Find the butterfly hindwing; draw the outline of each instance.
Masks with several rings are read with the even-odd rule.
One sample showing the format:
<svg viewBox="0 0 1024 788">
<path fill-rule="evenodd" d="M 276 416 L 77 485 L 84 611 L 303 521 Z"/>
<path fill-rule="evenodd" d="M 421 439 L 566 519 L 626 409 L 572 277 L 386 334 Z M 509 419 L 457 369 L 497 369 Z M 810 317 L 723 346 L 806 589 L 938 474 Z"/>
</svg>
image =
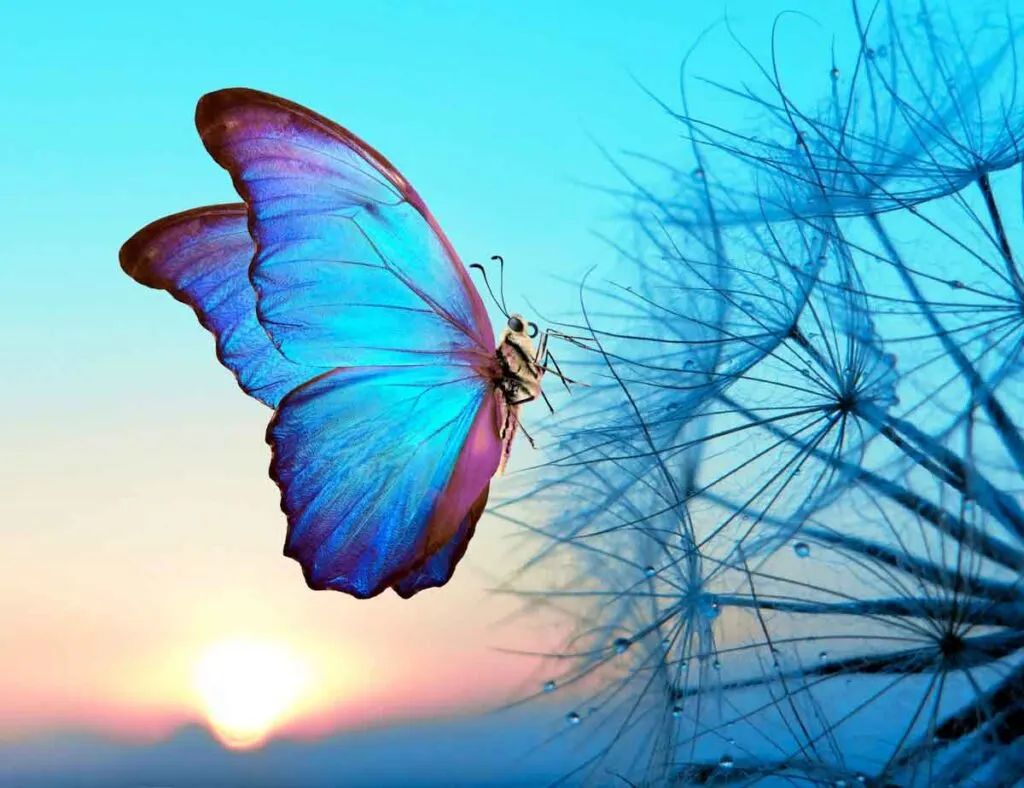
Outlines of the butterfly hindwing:
<svg viewBox="0 0 1024 788">
<path fill-rule="evenodd" d="M 443 586 L 450 580 L 458 563 L 462 558 L 475 531 L 476 524 L 485 509 L 489 491 L 489 483 L 480 494 L 470 510 L 462 520 L 456 533 L 436 552 L 429 556 L 421 563 L 394 584 L 393 588 L 399 596 L 408 599 L 418 592 L 429 588 Z"/>
<path fill-rule="evenodd" d="M 307 583 L 314 589 L 332 588 L 363 598 L 374 596 L 401 579 L 451 544 L 473 503 L 479 499 L 500 462 L 501 446 L 496 418 L 496 398 L 492 386 L 470 367 L 455 364 L 399 367 L 349 367 L 328 372 L 293 391 L 282 402 L 267 432 L 273 451 L 271 474 L 282 490 L 282 507 L 289 521 L 285 553 L 301 563 Z M 465 544 L 452 544 L 453 555 Z"/>
<path fill-rule="evenodd" d="M 281 355 L 256 318 L 256 295 L 247 276 L 255 248 L 247 228 L 247 213 L 244 203 L 202 207 L 165 217 L 143 228 L 123 245 L 120 252 L 121 268 L 142 285 L 164 290 L 193 308 L 201 324 L 215 335 L 218 359 L 235 374 L 239 384 L 248 394 L 272 407 L 289 391 L 322 372 L 323 368 L 297 364 Z"/>
<path fill-rule="evenodd" d="M 257 248 L 251 269 L 259 319 L 285 356 L 299 363 L 326 366 L 368 366 L 422 363 L 424 355 L 436 357 L 494 352 L 494 336 L 486 311 L 463 266 L 418 195 L 386 159 L 342 127 L 290 101 L 249 89 L 226 89 L 202 97 L 196 111 L 196 126 L 208 151 L 229 173 L 250 211 L 250 229 Z"/>
</svg>

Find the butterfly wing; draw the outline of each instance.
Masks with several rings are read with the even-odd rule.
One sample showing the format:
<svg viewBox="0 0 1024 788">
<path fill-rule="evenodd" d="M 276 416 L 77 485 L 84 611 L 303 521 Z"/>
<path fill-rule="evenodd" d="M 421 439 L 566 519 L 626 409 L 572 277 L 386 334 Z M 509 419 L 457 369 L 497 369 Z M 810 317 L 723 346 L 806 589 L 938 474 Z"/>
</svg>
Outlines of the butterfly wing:
<svg viewBox="0 0 1024 788">
<path fill-rule="evenodd" d="M 259 91 L 237 88 L 208 93 L 197 103 L 196 126 L 209 154 L 228 171 L 250 211 L 250 230 L 257 247 L 249 275 L 256 291 L 258 319 L 286 357 L 298 363 L 332 367 L 425 363 L 424 355 L 443 357 L 435 363 L 446 363 L 452 356 L 492 356 L 496 344 L 486 310 L 466 271 L 416 191 L 384 157 L 342 127 L 299 105 Z"/>
<path fill-rule="evenodd" d="M 476 524 L 485 509 L 489 491 L 489 483 L 482 492 L 460 524 L 454 536 L 440 549 L 392 585 L 398 595 L 407 599 L 419 592 L 428 588 L 443 586 L 450 580 L 458 563 L 462 558 L 475 531 Z"/>
<path fill-rule="evenodd" d="M 202 325 L 215 335 L 218 359 L 233 372 L 241 388 L 255 398 L 274 408 L 288 391 L 323 372 L 322 368 L 297 364 L 280 354 L 256 318 L 256 295 L 247 276 L 255 246 L 247 229 L 247 212 L 244 204 L 226 204 L 203 207 L 166 217 L 150 224 L 131 237 L 120 249 L 120 263 L 123 270 L 140 284 L 169 292 L 176 299 L 192 307 Z"/>
<path fill-rule="evenodd" d="M 228 89 L 203 96 L 196 109 L 196 126 L 208 151 L 229 173 L 249 209 L 249 229 L 256 246 L 249 276 L 257 295 L 257 317 L 284 356 L 298 363 L 339 367 L 286 397 L 267 435 L 274 449 L 271 473 L 280 486 L 289 529 L 285 552 L 299 561 L 311 588 L 335 588 L 360 597 L 372 596 L 416 570 L 403 588 L 410 593 L 446 581 L 465 548 L 480 513 L 473 512 L 500 460 L 493 332 L 484 307 L 464 267 L 417 193 L 386 159 L 342 127 L 292 102 L 249 89 Z"/>
<path fill-rule="evenodd" d="M 468 517 L 475 524 L 473 503 L 480 500 L 500 460 L 499 401 L 492 386 L 467 366 L 436 364 L 398 367 L 353 367 L 336 369 L 306 383 L 284 398 L 269 428 L 267 438 L 273 449 L 271 475 L 282 489 L 282 506 L 289 523 L 284 553 L 298 561 L 310 588 L 340 590 L 360 598 L 373 597 L 452 545 L 447 559 L 452 570 L 471 534 L 460 528 Z M 409 581 L 427 588 L 430 580 Z"/>
</svg>

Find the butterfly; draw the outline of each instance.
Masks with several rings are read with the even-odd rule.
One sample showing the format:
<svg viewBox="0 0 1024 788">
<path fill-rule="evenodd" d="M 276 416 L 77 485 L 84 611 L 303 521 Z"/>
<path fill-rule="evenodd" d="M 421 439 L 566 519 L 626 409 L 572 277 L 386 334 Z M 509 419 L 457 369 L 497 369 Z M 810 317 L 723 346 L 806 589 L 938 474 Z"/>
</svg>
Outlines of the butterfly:
<svg viewBox="0 0 1024 788">
<path fill-rule="evenodd" d="M 540 397 L 547 337 L 520 315 L 505 313 L 508 321 L 496 342 L 486 308 L 467 271 L 418 193 L 380 153 L 339 125 L 294 102 L 252 89 L 233 88 L 209 93 L 198 101 L 195 122 L 206 151 L 228 172 L 243 203 L 205 206 L 157 220 L 134 235 L 120 249 L 120 267 L 138 283 L 165 291 L 194 310 L 201 324 L 215 336 L 218 357 L 248 394 L 275 409 L 265 437 L 272 450 L 270 477 L 278 484 L 287 525 L 284 554 L 300 563 L 307 586 L 369 599 L 392 587 L 402 598 L 449 581 L 487 504 L 491 478 L 503 469 L 518 427 L 520 406 Z"/>
</svg>

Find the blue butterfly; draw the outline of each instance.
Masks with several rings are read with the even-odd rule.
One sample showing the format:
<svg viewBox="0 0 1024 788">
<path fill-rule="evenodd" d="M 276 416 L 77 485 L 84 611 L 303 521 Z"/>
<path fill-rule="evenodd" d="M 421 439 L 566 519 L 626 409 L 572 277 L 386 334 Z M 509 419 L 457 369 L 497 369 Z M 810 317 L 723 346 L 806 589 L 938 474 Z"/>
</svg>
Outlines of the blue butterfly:
<svg viewBox="0 0 1024 788">
<path fill-rule="evenodd" d="M 265 436 L 272 449 L 270 474 L 279 487 L 288 525 L 284 553 L 301 564 L 307 585 L 369 599 L 390 587 L 404 598 L 449 581 L 486 506 L 490 481 L 507 460 L 521 405 L 541 395 L 547 332 L 534 348 L 537 326 L 512 313 L 496 344 L 488 314 L 463 264 L 416 191 L 385 158 L 346 129 L 295 103 L 251 89 L 227 89 L 204 95 L 196 108 L 196 125 L 208 153 L 230 174 L 243 203 L 202 207 L 158 220 L 136 233 L 119 251 L 122 270 L 141 284 L 166 291 L 195 310 L 201 324 L 215 335 L 218 357 L 248 394 L 276 409 Z"/>
</svg>

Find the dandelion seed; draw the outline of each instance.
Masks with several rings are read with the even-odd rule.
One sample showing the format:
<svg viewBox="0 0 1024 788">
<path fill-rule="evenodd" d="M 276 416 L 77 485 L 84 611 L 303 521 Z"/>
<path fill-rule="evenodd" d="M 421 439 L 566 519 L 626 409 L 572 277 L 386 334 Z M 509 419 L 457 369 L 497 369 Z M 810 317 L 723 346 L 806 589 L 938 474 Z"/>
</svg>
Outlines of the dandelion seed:
<svg viewBox="0 0 1024 788">
<path fill-rule="evenodd" d="M 578 329 L 602 347 L 576 359 L 593 384 L 559 411 L 544 481 L 519 502 L 554 514 L 514 519 L 545 540 L 542 557 L 572 568 L 546 591 L 572 624 L 563 683 L 584 681 L 620 733 L 607 747 L 607 762 L 634 764 L 627 780 L 637 785 L 710 784 L 725 765 L 706 755 L 738 724 L 745 761 L 729 778 L 747 783 L 870 784 L 880 784 L 992 784 L 1024 740 L 1010 722 L 1024 716 L 1024 589 L 1024 200 L 1020 189 L 1024 139 L 1024 86 L 1018 61 L 1021 24 L 1002 0 L 987 9 L 926 2 L 910 11 L 886 0 L 854 4 L 854 29 L 810 69 L 831 66 L 833 81 L 817 100 L 799 101 L 784 60 L 759 65 L 764 82 L 722 87 L 750 128 L 695 117 L 685 96 L 677 116 L 702 168 L 714 167 L 715 178 L 702 181 L 684 164 L 661 190 L 636 181 L 636 249 L 623 248 L 624 269 L 639 281 L 628 299 L 622 286 L 603 294 Z M 635 633 L 626 654 L 608 643 L 618 632 Z M 605 774 L 596 758 L 590 776 L 597 785 Z M 871 730 L 870 748 L 858 731 Z"/>
</svg>

